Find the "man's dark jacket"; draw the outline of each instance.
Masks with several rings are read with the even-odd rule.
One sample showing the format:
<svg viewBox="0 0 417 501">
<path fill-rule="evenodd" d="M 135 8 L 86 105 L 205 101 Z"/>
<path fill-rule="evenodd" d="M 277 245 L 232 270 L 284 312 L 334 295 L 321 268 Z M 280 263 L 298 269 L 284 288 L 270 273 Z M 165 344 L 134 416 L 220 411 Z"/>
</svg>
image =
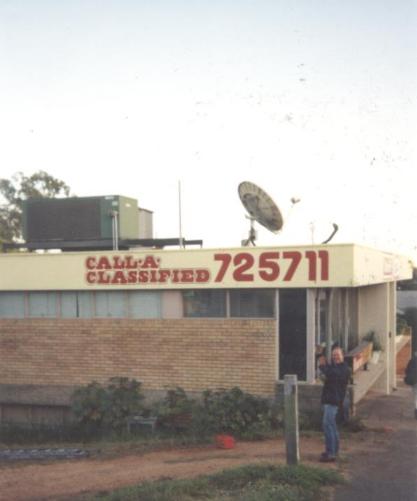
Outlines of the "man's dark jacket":
<svg viewBox="0 0 417 501">
<path fill-rule="evenodd" d="M 350 378 L 350 370 L 346 363 L 343 362 L 339 364 L 332 363 L 320 366 L 321 371 L 325 377 L 321 400 L 322 404 L 328 404 L 338 406 L 343 402 L 346 393 L 346 389 Z"/>
<path fill-rule="evenodd" d="M 404 381 L 407 384 L 412 386 L 416 384 L 417 384 L 417 356 L 414 355 L 410 360 L 407 365 L 405 372 L 405 376 Z"/>
</svg>

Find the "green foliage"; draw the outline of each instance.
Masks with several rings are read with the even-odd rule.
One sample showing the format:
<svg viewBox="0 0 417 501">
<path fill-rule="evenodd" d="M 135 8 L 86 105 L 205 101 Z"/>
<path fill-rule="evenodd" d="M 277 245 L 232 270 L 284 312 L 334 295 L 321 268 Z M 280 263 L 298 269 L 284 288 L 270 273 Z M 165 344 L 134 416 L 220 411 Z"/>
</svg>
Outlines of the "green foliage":
<svg viewBox="0 0 417 501">
<path fill-rule="evenodd" d="M 72 407 L 72 411 L 77 422 L 79 424 L 83 427 L 90 429 L 92 432 L 98 430 L 104 422 L 104 419 L 107 407 L 107 393 L 104 387 L 95 381 L 84 387 L 81 387 L 74 391 L 71 399 Z"/>
<path fill-rule="evenodd" d="M 237 437 L 248 438 L 257 438 L 263 435 L 266 431 L 270 430 L 273 423 L 273 413 L 270 405 L 267 399 L 254 396 L 248 393 L 243 392 L 240 388 L 235 387 L 230 390 L 220 390 L 216 391 L 206 390 L 203 394 L 202 402 L 195 406 L 193 417 L 193 425 L 196 432 L 202 434 L 225 433 L 229 433 Z"/>
<path fill-rule="evenodd" d="M 152 405 L 151 409 L 145 409 L 141 392 L 141 384 L 135 380 L 117 377 L 110 379 L 106 386 L 93 382 L 76 390 L 72 397 L 72 410 L 77 424 L 86 432 L 93 436 L 105 431 L 112 430 L 118 432 L 126 428 L 128 416 L 153 414 L 158 417 L 158 427 L 171 433 L 185 432 L 195 437 L 203 438 L 218 433 L 230 433 L 236 437 L 250 439 L 264 438 L 283 423 L 279 408 L 266 399 L 249 394 L 236 387 L 230 390 L 204 391 L 201 401 L 189 398 L 185 391 L 179 387 L 168 390 L 164 399 Z"/>
<path fill-rule="evenodd" d="M 246 393 L 237 387 L 227 390 L 222 389 L 217 391 L 207 390 L 203 392 L 201 399 L 191 399 L 182 388 L 177 387 L 168 390 L 164 399 L 158 402 L 154 403 L 150 412 L 158 418 L 158 427 L 169 432 L 184 432 L 202 438 L 211 436 L 217 433 L 229 433 L 239 438 L 252 439 L 263 438 L 282 425 L 282 414 L 277 404 L 271 403 L 266 399 Z"/>
<path fill-rule="evenodd" d="M 125 427 L 129 416 L 139 413 L 142 408 L 143 395 L 141 393 L 141 383 L 135 380 L 130 380 L 125 377 L 114 377 L 109 380 L 109 384 L 105 387 L 95 381 L 86 386 L 78 389 L 72 394 L 72 410 L 75 418 L 78 424 L 94 433 L 104 426 L 109 427 L 115 430 L 120 430 Z"/>
<path fill-rule="evenodd" d="M 103 493 L 96 497 L 105 501 L 128 500 L 167 501 L 186 501 L 194 499 L 219 500 L 260 501 L 303 501 L 318 499 L 321 487 L 342 483 L 343 479 L 339 473 L 333 470 L 303 466 L 288 466 L 262 465 L 257 464 L 225 470 L 219 473 L 208 476 L 202 476 L 189 480 L 163 480 L 155 482 L 147 482 L 135 487 L 121 489 L 107 495 Z"/>
<path fill-rule="evenodd" d="M 189 398 L 186 393 L 185 390 L 180 387 L 176 387 L 175 389 L 169 389 L 166 394 L 166 396 L 159 408 L 160 414 L 174 415 L 179 414 L 187 413 L 192 411 L 194 403 L 194 400 Z"/>
<path fill-rule="evenodd" d="M 377 337 L 375 332 L 374 331 L 370 331 L 364 336 L 363 337 L 363 341 L 372 342 L 373 344 L 373 350 L 376 351 L 381 351 L 382 349 L 381 343 L 380 342 Z"/>
<path fill-rule="evenodd" d="M 142 409 L 142 401 L 144 397 L 141 393 L 141 383 L 134 379 L 130 380 L 125 377 L 114 377 L 109 380 L 110 382 L 106 390 L 107 394 L 106 401 L 106 406 L 104 418 L 104 422 L 109 425 L 114 429 L 119 430 L 126 426 L 128 417 L 140 413 Z"/>
<path fill-rule="evenodd" d="M 22 237 L 22 211 L 23 201 L 30 198 L 53 198 L 62 195 L 68 196 L 70 192 L 70 188 L 64 182 L 53 177 L 44 171 L 38 171 L 30 176 L 26 176 L 21 172 L 16 173 L 11 179 L 0 178 L 0 197 L 4 199 L 5 203 L 0 204 L 0 241 L 7 242 L 11 242 Z"/>
<path fill-rule="evenodd" d="M 174 431 L 183 431 L 190 427 L 193 411 L 196 405 L 194 400 L 189 398 L 184 390 L 180 387 L 176 387 L 176 388 L 168 390 L 164 399 L 153 406 L 152 413 L 158 417 L 158 424 L 166 429 Z"/>
<path fill-rule="evenodd" d="M 398 335 L 402 334 L 403 329 L 408 327 L 408 323 L 406 317 L 398 314 L 397 313 L 396 324 L 396 334 Z"/>
</svg>

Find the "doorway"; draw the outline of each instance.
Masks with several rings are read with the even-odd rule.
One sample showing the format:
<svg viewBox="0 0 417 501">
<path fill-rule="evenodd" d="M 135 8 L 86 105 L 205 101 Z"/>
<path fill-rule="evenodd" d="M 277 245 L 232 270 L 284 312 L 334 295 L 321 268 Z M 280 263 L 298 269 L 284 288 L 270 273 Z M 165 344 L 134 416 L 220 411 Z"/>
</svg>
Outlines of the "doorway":
<svg viewBox="0 0 417 501">
<path fill-rule="evenodd" d="M 299 380 L 306 381 L 307 341 L 307 289 L 279 289 L 279 379 L 284 379 L 284 375 L 289 374 L 296 374 Z"/>
</svg>

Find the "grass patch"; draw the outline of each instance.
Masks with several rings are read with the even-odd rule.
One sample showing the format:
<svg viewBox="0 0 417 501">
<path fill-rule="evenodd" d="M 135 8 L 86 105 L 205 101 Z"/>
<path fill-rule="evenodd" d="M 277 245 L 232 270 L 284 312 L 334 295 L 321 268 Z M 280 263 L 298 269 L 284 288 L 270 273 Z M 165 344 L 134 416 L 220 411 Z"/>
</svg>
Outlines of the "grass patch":
<svg viewBox="0 0 417 501">
<path fill-rule="evenodd" d="M 113 458 L 134 454 L 142 454 L 150 452 L 166 450 L 199 447 L 212 443 L 212 438 L 200 437 L 178 434 L 174 436 L 173 434 L 159 433 L 142 435 L 140 434 L 119 436 L 121 435 L 110 435 L 99 438 L 84 440 L 60 440 L 53 436 L 40 434 L 35 431 L 25 433 L 20 431 L 11 436 L 6 438 L 0 436 L 0 448 L 7 449 L 34 448 L 78 448 L 88 450 L 90 457 Z"/>
<path fill-rule="evenodd" d="M 189 501 L 193 500 L 246 501 L 310 501 L 322 499 L 320 493 L 322 488 L 344 482 L 342 476 L 336 471 L 313 467 L 302 466 L 249 465 L 242 467 L 231 469 L 209 476 L 202 476 L 189 480 L 170 480 L 170 479 L 144 483 L 138 486 L 120 489 L 110 493 L 101 493 L 95 496 L 79 498 L 84 500 L 119 501 L 141 500 L 148 501 Z"/>
</svg>

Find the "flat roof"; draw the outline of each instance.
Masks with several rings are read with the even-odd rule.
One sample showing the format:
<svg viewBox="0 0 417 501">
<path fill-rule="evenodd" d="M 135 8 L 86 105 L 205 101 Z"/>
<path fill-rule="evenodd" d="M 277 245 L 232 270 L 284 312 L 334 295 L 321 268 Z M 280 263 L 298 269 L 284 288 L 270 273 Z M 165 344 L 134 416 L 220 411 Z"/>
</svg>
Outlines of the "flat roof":
<svg viewBox="0 0 417 501">
<path fill-rule="evenodd" d="M 133 289 L 144 290 L 214 288 L 292 288 L 355 287 L 411 279 L 413 269 L 411 261 L 406 257 L 354 244 L 335 244 L 331 245 L 311 245 L 198 249 L 157 250 L 148 248 L 118 251 L 97 251 L 54 253 L 13 253 L 0 255 L 0 290 L 7 291 L 30 290 L 100 290 Z"/>
</svg>

